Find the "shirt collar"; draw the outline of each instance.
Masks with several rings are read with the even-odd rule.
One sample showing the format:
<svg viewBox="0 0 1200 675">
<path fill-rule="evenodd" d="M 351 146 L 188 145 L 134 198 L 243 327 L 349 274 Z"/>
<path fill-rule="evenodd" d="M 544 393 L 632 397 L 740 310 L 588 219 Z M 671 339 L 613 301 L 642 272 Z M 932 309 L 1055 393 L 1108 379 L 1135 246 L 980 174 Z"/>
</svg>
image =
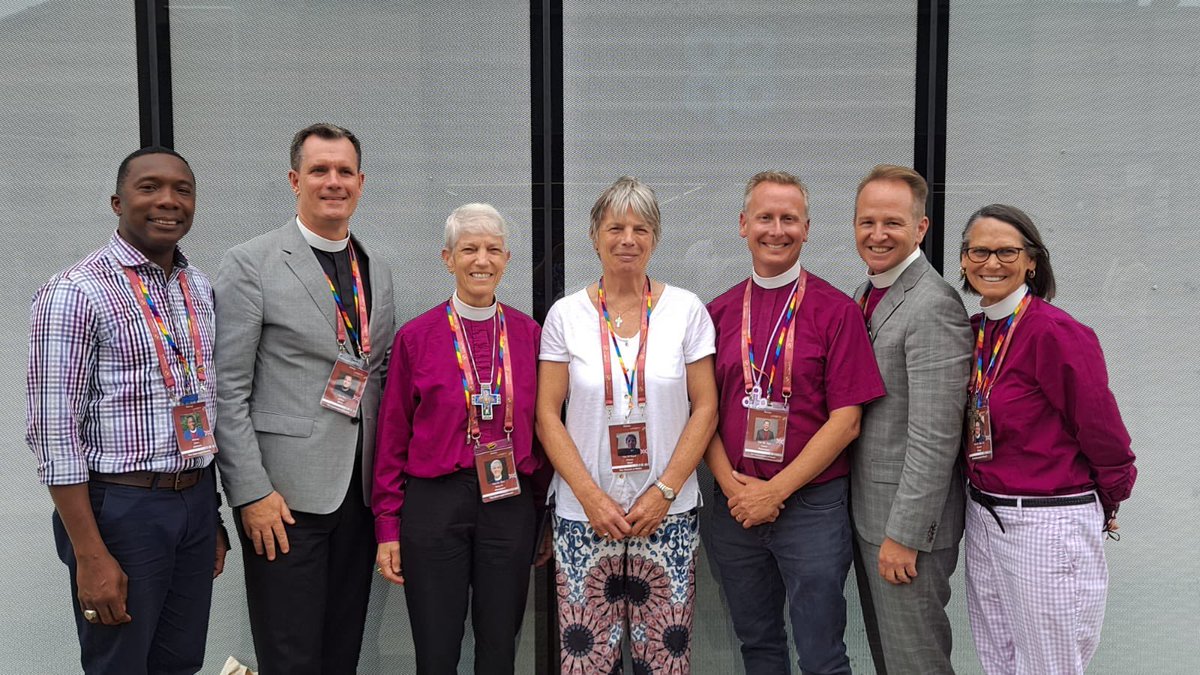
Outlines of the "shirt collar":
<svg viewBox="0 0 1200 675">
<path fill-rule="evenodd" d="M 987 319 L 993 321 L 1005 318 L 1013 314 L 1019 304 L 1028 292 L 1028 286 L 1023 284 L 1003 299 L 991 305 L 981 307 Z"/>
<path fill-rule="evenodd" d="M 497 311 L 498 301 L 494 299 L 493 303 L 487 307 L 476 307 L 468 305 L 459 298 L 457 290 L 452 297 L 452 301 L 455 311 L 464 319 L 474 321 L 483 321 L 488 320 L 495 316 Z"/>
<path fill-rule="evenodd" d="M 870 274 L 868 270 L 867 276 L 873 287 L 877 289 L 883 289 L 890 288 L 903 273 L 921 254 L 920 248 L 916 248 L 907 258 L 900 263 L 885 271 L 877 274 Z"/>
<path fill-rule="evenodd" d="M 800 260 L 798 258 L 796 263 L 788 270 L 774 277 L 763 277 L 752 271 L 752 277 L 755 284 L 760 287 L 766 289 L 775 289 L 785 286 L 794 282 L 799 278 L 802 267 Z"/>
<path fill-rule="evenodd" d="M 296 216 L 296 223 L 303 237 L 310 246 L 319 250 L 329 252 L 339 252 L 345 250 L 350 240 L 349 235 L 341 240 L 332 240 L 322 237 L 311 230 Z"/>
<path fill-rule="evenodd" d="M 162 269 L 159 265 L 150 260 L 142 253 L 121 237 L 115 230 L 108 245 L 108 250 L 115 260 L 123 267 L 139 267 L 148 265 L 156 269 Z M 174 254 L 174 260 L 173 265 L 175 270 L 182 270 L 188 266 L 188 261 L 185 255 L 176 247 Z"/>
</svg>

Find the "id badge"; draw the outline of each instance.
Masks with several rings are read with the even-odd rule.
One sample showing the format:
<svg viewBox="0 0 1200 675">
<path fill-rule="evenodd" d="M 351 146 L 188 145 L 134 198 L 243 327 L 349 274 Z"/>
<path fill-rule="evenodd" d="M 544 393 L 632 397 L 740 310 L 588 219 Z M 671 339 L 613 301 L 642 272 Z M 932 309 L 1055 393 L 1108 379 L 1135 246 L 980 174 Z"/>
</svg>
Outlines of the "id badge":
<svg viewBox="0 0 1200 675">
<path fill-rule="evenodd" d="M 188 459 L 216 453 L 217 448 L 204 404 L 195 402 L 177 405 L 172 410 L 173 425 L 182 458 Z"/>
<path fill-rule="evenodd" d="M 748 410 L 747 415 L 746 435 L 744 441 L 743 456 L 750 459 L 761 460 L 779 463 L 784 460 L 788 410 L 782 403 L 770 403 L 765 408 Z"/>
<path fill-rule="evenodd" d="M 967 459 L 976 462 L 990 461 L 993 457 L 992 438 L 990 423 L 990 410 L 987 404 L 978 407 L 972 403 L 968 403 L 967 412 L 965 417 L 966 423 L 964 438 L 964 443 Z"/>
<path fill-rule="evenodd" d="M 320 403 L 324 407 L 351 417 L 356 417 L 365 388 L 369 373 L 361 367 L 361 362 L 344 353 L 339 353 Z"/>
<path fill-rule="evenodd" d="M 631 422 L 613 423 L 609 422 L 608 433 L 610 444 L 611 467 L 612 473 L 622 473 L 648 470 L 650 466 L 647 445 L 646 422 Z"/>
<path fill-rule="evenodd" d="M 501 440 L 475 446 L 475 463 L 482 500 L 486 503 L 518 495 L 521 491 L 518 474 L 516 470 L 513 446 L 511 440 Z"/>
</svg>

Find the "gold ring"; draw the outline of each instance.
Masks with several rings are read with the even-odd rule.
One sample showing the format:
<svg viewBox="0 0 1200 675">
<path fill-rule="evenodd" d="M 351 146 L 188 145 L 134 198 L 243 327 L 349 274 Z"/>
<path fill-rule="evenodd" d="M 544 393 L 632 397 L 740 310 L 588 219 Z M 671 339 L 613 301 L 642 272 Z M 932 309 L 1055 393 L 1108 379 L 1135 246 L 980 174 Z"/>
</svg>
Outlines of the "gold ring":
<svg viewBox="0 0 1200 675">
<path fill-rule="evenodd" d="M 95 623 L 99 618 L 99 614 L 97 610 L 91 609 L 86 609 L 82 611 L 83 616 L 87 621 L 91 623 Z"/>
</svg>

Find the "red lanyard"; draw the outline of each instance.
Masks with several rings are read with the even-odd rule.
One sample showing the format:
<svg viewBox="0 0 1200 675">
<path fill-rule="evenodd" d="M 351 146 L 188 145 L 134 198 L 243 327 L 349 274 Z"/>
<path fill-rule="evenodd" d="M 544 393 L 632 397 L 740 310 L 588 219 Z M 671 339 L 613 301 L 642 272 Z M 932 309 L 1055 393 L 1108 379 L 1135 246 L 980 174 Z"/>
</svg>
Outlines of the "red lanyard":
<svg viewBox="0 0 1200 675">
<path fill-rule="evenodd" d="M 782 394 L 785 404 L 792 394 L 792 374 L 796 316 L 805 294 L 807 275 L 806 270 L 802 270 L 790 298 L 781 315 L 786 321 L 784 332 L 779 334 L 774 351 L 774 359 L 768 379 L 768 388 L 765 399 L 769 400 L 775 374 L 782 349 L 784 365 Z M 741 353 L 745 392 L 749 396 L 757 385 L 752 372 L 765 370 L 755 366 L 750 324 L 752 280 L 748 279 L 744 291 L 742 313 L 742 330 Z"/>
<path fill-rule="evenodd" d="M 992 349 L 992 353 L 986 371 L 983 366 L 984 349 L 983 351 L 984 334 L 987 321 L 986 313 L 980 322 L 974 352 L 976 366 L 970 389 L 975 397 L 976 406 L 980 407 L 988 399 L 1012 341 L 1012 336 L 1019 322 L 1024 316 L 1033 296 L 1027 294 L 1021 301 L 1002 329 Z"/>
<path fill-rule="evenodd" d="M 463 355 L 466 344 L 465 335 L 462 329 L 462 320 L 455 310 L 452 298 L 446 305 L 447 316 L 453 335 L 453 343 L 462 380 L 468 413 L 468 442 L 473 441 L 477 443 L 480 437 L 480 428 L 475 404 L 472 400 L 476 387 L 473 371 L 474 363 L 468 364 Z M 495 320 L 499 321 L 499 358 L 503 382 L 505 407 L 504 426 L 506 437 L 510 439 L 513 428 L 513 406 L 514 401 L 511 362 L 508 346 L 508 337 L 507 326 L 502 305 L 497 302 L 497 314 Z M 492 403 L 479 398 L 484 406 Z M 483 397 L 482 390 L 478 396 Z"/>
<path fill-rule="evenodd" d="M 637 401 L 638 406 L 645 406 L 646 400 L 644 370 L 648 340 L 649 320 L 653 305 L 651 282 L 646 276 L 644 289 L 645 309 L 641 316 L 639 348 L 634 369 L 631 371 L 626 368 L 616 334 L 611 325 L 604 293 L 604 281 L 602 276 L 598 283 L 597 293 L 599 308 L 600 339 L 605 381 L 605 404 L 610 416 L 614 403 L 614 392 L 611 369 L 611 357 L 609 345 L 616 349 L 619 363 L 625 380 L 627 397 L 631 404 L 629 412 L 631 413 L 634 385 L 636 379 Z"/>
<path fill-rule="evenodd" d="M 354 283 L 352 290 L 354 303 L 358 315 L 361 332 L 361 336 L 354 329 L 349 315 L 334 283 L 326 273 L 325 277 L 333 296 L 340 321 L 335 321 L 339 346 L 344 351 L 348 330 L 359 355 L 363 360 L 369 360 L 371 346 L 366 301 L 362 278 L 355 251 L 353 245 L 348 243 L 351 271 Z"/>
<path fill-rule="evenodd" d="M 172 336 L 150 294 L 147 286 L 138 274 L 130 267 L 123 267 L 124 272 L 139 303 L 141 310 L 154 342 L 157 357 L 167 389 L 174 391 L 176 382 L 167 359 L 164 341 L 169 345 L 183 365 L 185 374 L 191 375 L 192 369 L 188 360 Z M 206 382 L 206 371 L 197 317 L 192 300 L 186 273 L 181 269 L 178 277 L 185 304 L 188 325 L 194 348 L 196 378 L 201 382 Z"/>
</svg>

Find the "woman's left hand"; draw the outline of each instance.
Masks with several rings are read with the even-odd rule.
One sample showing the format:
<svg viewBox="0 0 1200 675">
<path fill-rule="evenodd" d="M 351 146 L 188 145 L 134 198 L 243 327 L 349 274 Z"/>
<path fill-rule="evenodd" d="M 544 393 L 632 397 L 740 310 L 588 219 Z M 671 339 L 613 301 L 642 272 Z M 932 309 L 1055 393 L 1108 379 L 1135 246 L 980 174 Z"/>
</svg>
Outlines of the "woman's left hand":
<svg viewBox="0 0 1200 675">
<path fill-rule="evenodd" d="M 647 537 L 655 531 L 669 511 L 670 505 L 660 490 L 653 486 L 636 501 L 626 518 L 632 529 L 630 536 L 639 537 Z"/>
</svg>

